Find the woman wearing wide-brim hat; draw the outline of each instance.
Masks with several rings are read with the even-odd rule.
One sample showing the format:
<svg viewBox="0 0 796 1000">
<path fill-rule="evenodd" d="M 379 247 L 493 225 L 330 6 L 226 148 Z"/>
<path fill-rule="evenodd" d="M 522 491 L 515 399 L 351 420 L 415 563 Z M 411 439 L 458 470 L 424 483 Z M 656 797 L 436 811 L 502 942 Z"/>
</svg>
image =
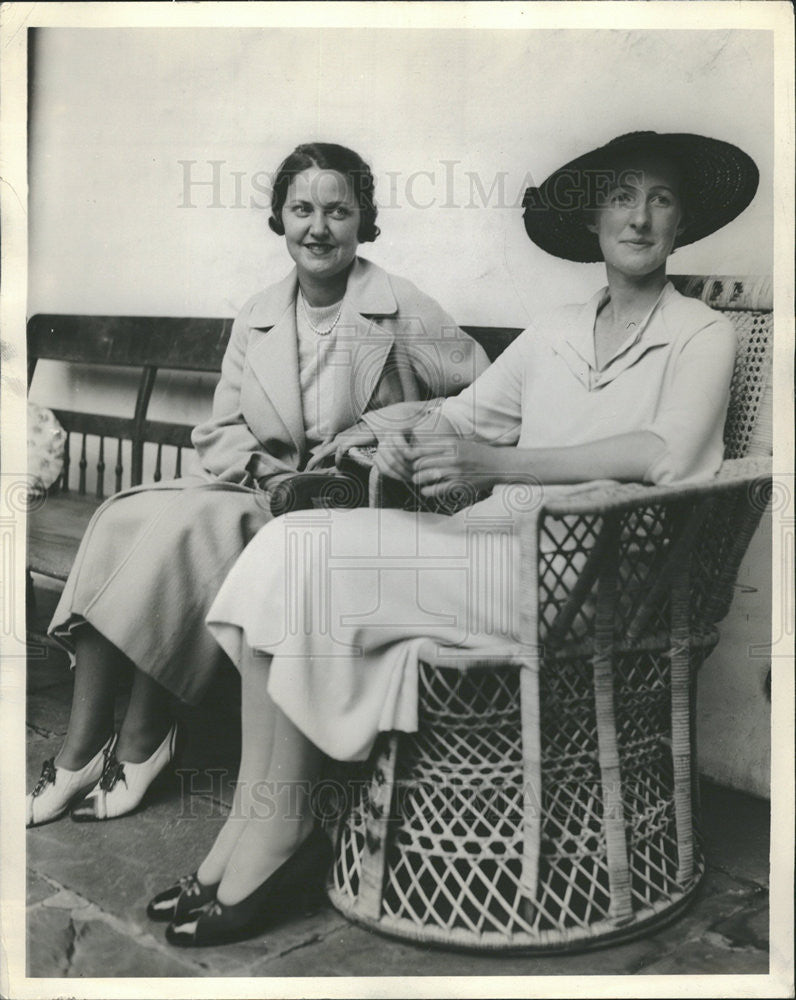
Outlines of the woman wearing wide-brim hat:
<svg viewBox="0 0 796 1000">
<path fill-rule="evenodd" d="M 215 900 L 192 912 L 178 885 L 159 898 L 174 901 L 180 915 L 166 935 L 177 946 L 212 944 L 248 935 L 274 920 L 287 895 L 320 873 L 310 863 L 309 847 L 315 838 L 309 795 L 257 798 L 254 790 L 289 788 L 307 793 L 318 773 L 321 753 L 346 761 L 366 758 L 379 731 L 417 729 L 417 663 L 421 645 L 430 640 L 455 656 L 465 650 L 493 657 L 516 653 L 520 636 L 520 536 L 511 523 L 525 526 L 543 491 L 576 490 L 594 479 L 667 483 L 709 479 L 723 462 L 723 431 L 736 349 L 734 326 L 703 303 L 681 296 L 666 279 L 666 261 L 676 246 L 702 238 L 730 221 L 749 204 L 757 185 L 758 171 L 748 156 L 730 144 L 693 135 L 658 135 L 648 132 L 623 136 L 563 167 L 526 196 L 525 225 L 531 239 L 550 253 L 571 260 L 605 260 L 608 284 L 585 304 L 560 308 L 522 333 L 472 386 L 405 437 L 381 447 L 375 459 L 382 473 L 411 481 L 429 498 L 466 485 L 493 493 L 452 516 L 391 510 L 325 511 L 279 518 L 263 528 L 238 560 L 210 609 L 207 624 L 243 675 L 243 753 L 239 779 L 241 809 L 225 825 L 195 878 L 202 885 L 218 884 Z M 555 551 L 558 541 L 545 534 L 538 543 Z M 300 537 L 302 560 L 289 558 Z M 526 486 L 518 512 L 516 483 Z"/>
</svg>

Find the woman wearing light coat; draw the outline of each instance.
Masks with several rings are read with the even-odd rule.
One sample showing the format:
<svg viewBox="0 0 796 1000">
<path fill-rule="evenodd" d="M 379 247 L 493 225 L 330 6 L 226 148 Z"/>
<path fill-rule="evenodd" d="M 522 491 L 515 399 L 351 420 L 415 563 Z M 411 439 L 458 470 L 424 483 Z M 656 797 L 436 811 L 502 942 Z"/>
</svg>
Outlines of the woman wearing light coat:
<svg viewBox="0 0 796 1000">
<path fill-rule="evenodd" d="M 83 821 L 107 819 L 127 813 L 138 805 L 152 781 L 173 757 L 175 735 L 170 694 L 190 704 L 201 699 L 223 655 L 204 625 L 205 615 L 224 578 L 249 540 L 270 519 L 273 490 L 296 473 L 323 469 L 345 444 L 370 442 L 393 423 L 421 415 L 437 397 L 461 390 L 489 364 L 485 354 L 437 303 L 410 283 L 357 256 L 358 245 L 377 237 L 373 174 L 356 153 L 338 145 L 315 143 L 298 147 L 276 172 L 270 227 L 284 238 L 296 266 L 286 278 L 250 299 L 233 325 L 209 421 L 195 428 L 192 439 L 205 474 L 121 492 L 104 503 L 90 522 L 49 630 L 68 647 L 75 664 L 75 686 L 68 730 L 60 754 L 44 763 L 41 776 L 27 803 L 27 826 L 54 820 L 72 808 L 72 818 Z M 131 696 L 121 729 L 114 735 L 114 705 L 119 672 L 134 667 Z"/>
</svg>

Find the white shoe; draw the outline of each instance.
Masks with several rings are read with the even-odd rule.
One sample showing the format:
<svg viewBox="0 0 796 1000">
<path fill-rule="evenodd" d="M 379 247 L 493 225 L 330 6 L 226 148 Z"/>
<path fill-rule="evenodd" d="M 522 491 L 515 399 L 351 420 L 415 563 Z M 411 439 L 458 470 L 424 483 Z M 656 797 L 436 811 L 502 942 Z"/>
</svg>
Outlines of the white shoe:
<svg viewBox="0 0 796 1000">
<path fill-rule="evenodd" d="M 116 738 L 114 733 L 100 751 L 83 767 L 74 771 L 55 765 L 53 757 L 44 762 L 40 777 L 32 793 L 28 794 L 26 801 L 26 827 L 32 827 L 55 820 L 64 814 L 74 802 L 83 796 L 97 781 L 104 769 L 106 759 L 111 757 Z"/>
<path fill-rule="evenodd" d="M 129 813 L 139 805 L 149 787 L 158 775 L 173 759 L 176 734 L 176 723 L 171 728 L 161 744 L 146 761 L 139 763 L 119 761 L 113 751 L 109 756 L 98 782 L 85 799 L 72 809 L 71 818 L 77 822 L 90 822 L 115 818 Z"/>
</svg>

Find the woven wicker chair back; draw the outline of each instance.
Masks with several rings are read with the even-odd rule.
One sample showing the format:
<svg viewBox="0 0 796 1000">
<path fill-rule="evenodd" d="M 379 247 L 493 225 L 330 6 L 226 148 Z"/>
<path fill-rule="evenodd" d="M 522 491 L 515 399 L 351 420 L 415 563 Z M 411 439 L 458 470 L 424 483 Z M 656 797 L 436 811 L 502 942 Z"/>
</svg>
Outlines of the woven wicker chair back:
<svg viewBox="0 0 796 1000">
<path fill-rule="evenodd" d="M 738 336 L 738 348 L 725 430 L 725 459 L 739 459 L 753 456 L 770 457 L 773 451 L 773 403 L 772 380 L 773 358 L 773 289 L 770 277 L 682 277 L 673 279 L 683 294 L 691 295 L 722 311 L 734 323 Z M 735 582 L 741 561 L 766 506 L 767 492 L 755 486 L 746 492 L 728 494 L 716 499 L 706 514 L 693 556 L 691 607 L 693 630 L 703 630 L 722 620 L 728 612 L 733 599 Z"/>
<path fill-rule="evenodd" d="M 738 336 L 738 347 L 725 432 L 725 458 L 732 459 L 755 455 L 770 455 L 772 451 L 772 421 L 771 394 L 773 343 L 773 291 L 771 278 L 695 277 L 679 276 L 671 279 L 682 293 L 700 299 L 713 308 L 721 311 L 734 323 Z"/>
</svg>

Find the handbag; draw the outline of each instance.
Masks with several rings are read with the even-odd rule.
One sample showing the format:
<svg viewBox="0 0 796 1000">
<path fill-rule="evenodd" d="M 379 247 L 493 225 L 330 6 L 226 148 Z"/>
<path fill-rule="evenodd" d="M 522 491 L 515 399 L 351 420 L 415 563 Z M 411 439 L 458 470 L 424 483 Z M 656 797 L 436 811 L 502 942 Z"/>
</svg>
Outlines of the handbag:
<svg viewBox="0 0 796 1000">
<path fill-rule="evenodd" d="M 366 472 L 354 468 L 344 471 L 322 471 L 300 472 L 287 476 L 276 484 L 267 488 L 270 510 L 274 517 L 294 511 L 310 509 L 351 508 L 368 506 L 368 484 Z"/>
</svg>

